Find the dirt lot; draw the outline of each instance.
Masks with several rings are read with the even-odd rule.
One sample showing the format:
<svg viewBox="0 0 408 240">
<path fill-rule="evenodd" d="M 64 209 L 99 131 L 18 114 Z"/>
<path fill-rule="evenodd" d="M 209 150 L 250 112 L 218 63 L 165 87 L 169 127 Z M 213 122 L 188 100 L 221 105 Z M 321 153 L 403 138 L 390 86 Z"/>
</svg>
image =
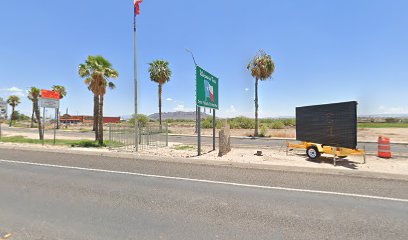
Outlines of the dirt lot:
<svg viewBox="0 0 408 240">
<path fill-rule="evenodd" d="M 368 141 L 373 142 L 378 140 L 378 136 L 385 136 L 390 138 L 392 142 L 397 143 L 408 143 L 408 128 L 358 128 L 358 141 Z M 194 135 L 195 129 L 194 124 L 188 123 L 178 123 L 176 124 L 169 124 L 169 130 L 171 134 L 179 134 Z M 279 138 L 296 138 L 296 131 L 294 126 L 289 128 L 281 129 L 268 129 L 266 135 L 270 137 Z M 71 125 L 67 127 L 64 125 L 61 126 L 61 130 L 69 131 L 90 132 L 92 131 L 92 125 L 88 124 L 89 125 Z M 231 136 L 249 136 L 253 135 L 254 129 L 231 129 Z M 202 135 L 212 135 L 212 129 L 202 129 Z M 52 129 L 53 125 L 47 125 L 47 129 Z M 108 126 L 105 126 L 105 131 L 108 131 Z M 37 135 L 33 135 L 33 139 L 37 137 Z M 217 128 L 217 135 L 219 130 Z M 24 127 L 27 127 L 25 123 Z"/>
<path fill-rule="evenodd" d="M 379 135 L 390 137 L 393 143 L 404 142 L 408 142 L 408 128 L 358 128 L 358 141 L 377 141 Z M 284 138 L 296 138 L 296 132 L 295 128 L 288 128 L 286 129 L 271 129 L 267 131 L 267 135 L 271 137 Z M 185 134 L 194 135 L 194 127 L 182 127 L 178 126 L 176 127 L 169 127 L 171 133 L 176 134 Z M 249 136 L 253 134 L 254 130 L 250 129 L 231 129 L 231 136 Z M 212 129 L 202 129 L 202 135 L 212 135 Z"/>
</svg>

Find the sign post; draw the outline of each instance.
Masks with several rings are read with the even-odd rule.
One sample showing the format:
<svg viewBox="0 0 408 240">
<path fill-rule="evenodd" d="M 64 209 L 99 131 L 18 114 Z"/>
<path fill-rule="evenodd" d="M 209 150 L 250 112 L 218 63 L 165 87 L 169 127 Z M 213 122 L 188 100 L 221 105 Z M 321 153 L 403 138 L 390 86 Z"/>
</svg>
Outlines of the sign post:
<svg viewBox="0 0 408 240">
<path fill-rule="evenodd" d="M 2 98 L 0 98 L 0 141 L 2 137 L 2 123 L 4 119 L 7 119 L 7 103 L 5 100 L 4 102 Z"/>
<path fill-rule="evenodd" d="M 58 92 L 47 90 L 41 90 L 41 94 L 40 105 L 43 109 L 43 138 L 42 145 L 44 145 L 45 139 L 45 109 L 48 108 L 52 108 L 56 111 L 59 109 L 60 95 Z M 56 127 L 55 122 L 57 119 L 57 112 L 55 116 L 53 128 L 54 128 L 54 140 L 53 142 L 55 146 L 56 140 Z"/>
<path fill-rule="evenodd" d="M 216 149 L 215 145 L 216 145 L 215 141 L 216 129 L 216 118 L 215 109 L 213 109 L 213 151 L 217 150 Z"/>
<path fill-rule="evenodd" d="M 45 113 L 46 108 L 44 106 L 43 108 L 43 131 L 42 129 L 43 133 L 42 136 L 43 134 L 42 145 L 46 144 L 45 143 L 45 116 L 46 118 Z"/>
<path fill-rule="evenodd" d="M 196 104 L 198 107 L 198 156 L 202 155 L 201 154 L 201 107 L 213 109 L 213 150 L 215 150 L 215 131 L 216 123 L 215 110 L 219 110 L 218 95 L 218 85 L 219 79 L 198 66 L 196 68 Z"/>
</svg>

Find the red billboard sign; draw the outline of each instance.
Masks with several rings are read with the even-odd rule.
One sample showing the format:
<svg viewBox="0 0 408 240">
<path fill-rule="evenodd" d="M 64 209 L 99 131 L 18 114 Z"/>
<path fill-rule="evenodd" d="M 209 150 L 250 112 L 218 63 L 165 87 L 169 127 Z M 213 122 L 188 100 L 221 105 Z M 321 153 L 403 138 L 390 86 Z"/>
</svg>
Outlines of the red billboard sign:
<svg viewBox="0 0 408 240">
<path fill-rule="evenodd" d="M 60 94 L 57 92 L 49 90 L 41 90 L 41 96 L 42 98 L 55 99 L 60 99 Z"/>
</svg>

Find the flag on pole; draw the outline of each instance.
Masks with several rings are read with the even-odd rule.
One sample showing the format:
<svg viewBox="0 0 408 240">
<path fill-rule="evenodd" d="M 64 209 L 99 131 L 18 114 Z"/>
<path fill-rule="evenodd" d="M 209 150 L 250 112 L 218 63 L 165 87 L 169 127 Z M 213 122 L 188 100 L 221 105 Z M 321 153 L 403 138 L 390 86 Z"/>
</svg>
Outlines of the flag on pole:
<svg viewBox="0 0 408 240">
<path fill-rule="evenodd" d="M 143 0 L 134 0 L 135 15 L 139 15 L 140 13 L 140 8 L 139 4 L 142 3 Z"/>
</svg>

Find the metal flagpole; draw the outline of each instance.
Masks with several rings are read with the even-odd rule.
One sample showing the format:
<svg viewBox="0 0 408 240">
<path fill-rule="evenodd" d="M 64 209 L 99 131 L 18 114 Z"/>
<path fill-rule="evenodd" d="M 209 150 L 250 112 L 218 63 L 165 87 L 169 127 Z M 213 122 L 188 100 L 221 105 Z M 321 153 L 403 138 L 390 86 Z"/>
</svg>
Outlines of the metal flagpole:
<svg viewBox="0 0 408 240">
<path fill-rule="evenodd" d="M 134 97 L 135 119 L 135 151 L 138 152 L 139 148 L 139 136 L 138 117 L 138 90 L 137 71 L 137 41 L 136 22 L 136 15 L 137 17 L 136 9 L 134 9 Z"/>
</svg>

